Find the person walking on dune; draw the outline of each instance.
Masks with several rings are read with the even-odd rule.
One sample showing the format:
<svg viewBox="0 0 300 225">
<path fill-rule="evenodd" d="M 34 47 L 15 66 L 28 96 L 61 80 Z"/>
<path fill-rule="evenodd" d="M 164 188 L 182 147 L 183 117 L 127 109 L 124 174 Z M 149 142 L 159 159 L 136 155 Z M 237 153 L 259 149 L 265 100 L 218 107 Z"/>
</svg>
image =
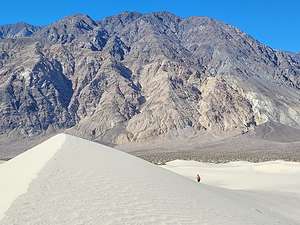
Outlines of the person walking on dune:
<svg viewBox="0 0 300 225">
<path fill-rule="evenodd" d="M 200 182 L 201 178 L 199 174 L 198 173 L 196 178 L 198 183 Z"/>
</svg>

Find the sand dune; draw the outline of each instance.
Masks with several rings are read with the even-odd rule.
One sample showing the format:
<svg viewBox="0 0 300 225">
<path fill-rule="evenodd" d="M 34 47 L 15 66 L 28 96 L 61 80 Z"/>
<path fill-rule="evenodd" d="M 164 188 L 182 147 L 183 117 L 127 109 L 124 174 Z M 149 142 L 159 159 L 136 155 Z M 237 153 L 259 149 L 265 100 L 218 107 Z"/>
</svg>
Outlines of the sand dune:
<svg viewBox="0 0 300 225">
<path fill-rule="evenodd" d="M 176 173 L 195 181 L 196 174 L 200 174 L 202 179 L 201 183 L 217 187 L 220 187 L 233 190 L 238 194 L 242 194 L 245 201 L 254 201 L 267 207 L 273 211 L 297 222 L 300 224 L 300 209 L 299 205 L 300 199 L 300 162 L 273 161 L 257 163 L 244 162 L 242 161 L 222 164 L 205 163 L 193 161 L 175 160 L 168 163 L 162 167 Z"/>
<path fill-rule="evenodd" d="M 222 164 L 205 163 L 193 161 L 175 160 L 176 161 L 169 162 L 163 167 L 184 176 L 194 180 L 197 173 L 201 174 L 203 178 L 202 182 L 211 185 L 236 190 L 253 190 L 279 192 L 290 192 L 300 194 L 300 163 L 296 162 L 273 161 L 257 163 L 243 162 L 233 162 Z"/>
<path fill-rule="evenodd" d="M 60 134 L 11 160 L 0 167 L 0 197 L 1 201 L 0 210 L 0 225 L 13 225 L 54 224 L 58 225 L 101 224 L 185 224 L 190 225 L 197 224 L 237 224 L 262 224 L 266 225 L 283 224 L 298 224 L 300 222 L 275 211 L 258 198 L 239 191 L 228 190 L 204 184 L 198 184 L 191 180 L 127 154 L 108 147 L 68 135 Z"/>
</svg>

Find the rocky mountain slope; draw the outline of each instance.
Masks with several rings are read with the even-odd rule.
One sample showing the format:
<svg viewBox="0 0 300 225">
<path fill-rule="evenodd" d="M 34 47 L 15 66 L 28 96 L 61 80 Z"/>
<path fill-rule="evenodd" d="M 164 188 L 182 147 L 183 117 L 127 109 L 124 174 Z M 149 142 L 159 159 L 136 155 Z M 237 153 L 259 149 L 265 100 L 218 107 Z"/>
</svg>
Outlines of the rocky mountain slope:
<svg viewBox="0 0 300 225">
<path fill-rule="evenodd" d="M 63 130 L 76 135 L 104 143 L 117 144 L 136 142 L 146 142 L 157 137 L 182 136 L 187 130 L 194 135 L 200 132 L 209 132 L 226 133 L 231 132 L 246 133 L 267 122 L 272 122 L 297 129 L 300 127 L 300 60 L 298 55 L 275 50 L 259 42 L 234 27 L 206 17 L 191 17 L 183 19 L 167 12 L 146 14 L 134 13 L 125 13 L 96 21 L 88 16 L 80 14 L 67 17 L 45 27 L 37 27 L 26 24 L 0 26 L 0 134 L 1 151 L 7 151 L 9 144 L 22 143 L 26 140 L 37 140 Z M 19 151 L 24 150 L 24 144 Z"/>
<path fill-rule="evenodd" d="M 15 23 L 17 24 L 12 24 L 0 26 L 0 39 L 9 38 L 13 38 L 28 37 L 32 36 L 34 33 L 40 29 L 41 29 L 41 27 L 35 26 L 25 23 Z"/>
</svg>

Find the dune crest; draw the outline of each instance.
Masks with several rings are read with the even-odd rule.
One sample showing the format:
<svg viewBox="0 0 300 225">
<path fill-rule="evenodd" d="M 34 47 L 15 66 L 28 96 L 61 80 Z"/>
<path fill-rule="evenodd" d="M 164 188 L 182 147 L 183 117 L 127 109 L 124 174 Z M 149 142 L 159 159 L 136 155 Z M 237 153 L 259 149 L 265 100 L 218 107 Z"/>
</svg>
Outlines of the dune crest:
<svg viewBox="0 0 300 225">
<path fill-rule="evenodd" d="M 117 150 L 79 138 L 64 134 L 60 134 L 52 138 L 5 164 L 0 169 L 1 176 L 0 199 L 7 199 L 6 206 L 10 206 L 9 209 L 2 207 L 0 213 L 5 216 L 0 220 L 1 225 L 11 225 L 54 224 L 66 225 L 83 224 L 185 224 L 189 225 L 198 224 L 233 224 L 237 225 L 244 224 L 263 224 L 267 225 L 282 224 L 296 224 L 298 223 L 274 212 L 267 207 L 247 198 L 243 194 L 202 184 L 198 184 L 190 180 L 140 159 Z M 5 197 L 10 187 L 14 190 L 16 182 L 20 177 L 25 177 L 20 189 L 15 189 L 14 195 L 9 198 Z"/>
</svg>

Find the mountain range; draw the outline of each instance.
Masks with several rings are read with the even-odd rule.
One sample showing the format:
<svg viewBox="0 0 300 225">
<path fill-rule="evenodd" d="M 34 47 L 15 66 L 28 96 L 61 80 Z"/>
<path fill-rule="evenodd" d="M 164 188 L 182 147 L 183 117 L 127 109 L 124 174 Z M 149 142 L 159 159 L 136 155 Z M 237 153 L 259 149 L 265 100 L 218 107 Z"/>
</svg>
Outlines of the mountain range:
<svg viewBox="0 0 300 225">
<path fill-rule="evenodd" d="M 294 149 L 300 149 L 300 54 L 276 50 L 261 43 L 235 27 L 207 17 L 194 16 L 186 18 L 181 18 L 168 12 L 146 13 L 126 12 L 97 21 L 86 15 L 80 14 L 66 17 L 47 26 L 35 26 L 24 23 L 0 26 L 0 158 L 9 158 L 14 156 L 49 136 L 63 131 L 75 135 L 106 144 L 128 146 L 135 142 L 140 146 L 155 140 L 160 140 L 189 142 L 190 138 L 196 143 L 192 149 L 200 148 L 204 136 L 212 135 L 209 144 L 223 137 L 257 137 L 267 145 L 280 150 L 286 147 L 281 143 L 288 143 Z"/>
</svg>

